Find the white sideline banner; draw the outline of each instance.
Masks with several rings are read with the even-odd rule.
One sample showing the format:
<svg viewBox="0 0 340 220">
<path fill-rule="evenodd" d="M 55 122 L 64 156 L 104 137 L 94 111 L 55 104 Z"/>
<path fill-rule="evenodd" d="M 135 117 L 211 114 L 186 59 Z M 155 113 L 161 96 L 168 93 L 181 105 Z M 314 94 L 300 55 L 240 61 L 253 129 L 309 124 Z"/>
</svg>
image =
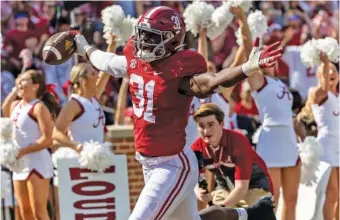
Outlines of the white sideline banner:
<svg viewBox="0 0 340 220">
<path fill-rule="evenodd" d="M 112 162 L 112 166 L 103 173 L 94 172 L 84 168 L 81 169 L 77 159 L 62 159 L 58 160 L 59 194 L 60 220 L 125 220 L 129 218 L 130 213 L 129 190 L 128 182 L 127 161 L 126 155 L 115 155 L 115 158 Z"/>
</svg>

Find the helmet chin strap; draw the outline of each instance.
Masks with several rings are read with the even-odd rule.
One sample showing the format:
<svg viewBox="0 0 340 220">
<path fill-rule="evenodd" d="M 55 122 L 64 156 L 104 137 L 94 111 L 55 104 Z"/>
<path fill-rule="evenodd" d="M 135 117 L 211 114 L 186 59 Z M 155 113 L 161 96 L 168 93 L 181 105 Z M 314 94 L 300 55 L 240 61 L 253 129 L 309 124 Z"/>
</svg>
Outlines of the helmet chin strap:
<svg viewBox="0 0 340 220">
<path fill-rule="evenodd" d="M 138 50 L 137 55 L 139 58 L 147 62 L 151 62 L 155 60 L 156 60 L 157 57 L 155 56 L 153 52 L 151 52 L 144 50 Z"/>
</svg>

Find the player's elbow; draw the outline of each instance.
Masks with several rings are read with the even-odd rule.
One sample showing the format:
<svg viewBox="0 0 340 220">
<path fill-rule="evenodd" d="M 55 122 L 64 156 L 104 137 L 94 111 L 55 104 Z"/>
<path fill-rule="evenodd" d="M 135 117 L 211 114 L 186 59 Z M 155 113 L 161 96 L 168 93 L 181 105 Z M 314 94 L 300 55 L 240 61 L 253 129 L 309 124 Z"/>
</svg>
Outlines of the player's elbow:
<svg viewBox="0 0 340 220">
<path fill-rule="evenodd" d="M 206 98 L 210 96 L 214 93 L 214 91 L 217 87 L 215 88 L 212 86 L 208 84 L 204 85 L 200 85 L 200 86 L 195 92 L 194 90 L 194 95 L 199 98 L 204 99 L 202 98 Z"/>
<path fill-rule="evenodd" d="M 214 77 L 207 77 L 205 78 L 198 78 L 194 80 L 191 86 L 191 90 L 193 91 L 195 96 L 199 98 L 206 98 L 212 95 L 217 87 L 218 87 L 218 84 L 216 84 L 214 79 L 212 78 Z"/>
</svg>

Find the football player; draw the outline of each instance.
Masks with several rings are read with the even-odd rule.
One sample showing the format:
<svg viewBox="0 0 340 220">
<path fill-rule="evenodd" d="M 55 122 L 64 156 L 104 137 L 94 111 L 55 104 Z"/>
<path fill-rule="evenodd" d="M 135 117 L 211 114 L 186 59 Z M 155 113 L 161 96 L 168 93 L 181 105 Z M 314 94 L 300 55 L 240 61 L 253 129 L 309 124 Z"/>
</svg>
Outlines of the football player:
<svg viewBox="0 0 340 220">
<path fill-rule="evenodd" d="M 258 40 L 247 62 L 239 66 L 223 70 L 217 73 L 208 73 L 205 59 L 195 51 L 182 49 L 186 30 L 183 17 L 173 9 L 163 6 L 159 6 L 150 9 L 140 17 L 135 28 L 135 33 L 128 41 L 125 47 L 123 56 L 101 51 L 89 45 L 82 34 L 74 37 L 77 44 L 77 54 L 86 57 L 96 68 L 104 72 L 110 73 L 115 77 L 129 76 L 134 113 L 134 132 L 136 152 L 136 157 L 143 166 L 145 186 L 129 219 L 200 219 L 197 209 L 197 204 L 193 189 L 197 182 L 198 170 L 197 162 L 194 154 L 189 147 L 185 148 L 185 129 L 188 118 L 190 104 L 193 96 L 201 98 L 208 97 L 220 86 L 225 87 L 230 87 L 245 79 L 255 71 L 272 66 L 282 54 L 282 50 L 277 48 L 280 43 L 276 43 L 261 52 L 258 48 Z"/>
</svg>

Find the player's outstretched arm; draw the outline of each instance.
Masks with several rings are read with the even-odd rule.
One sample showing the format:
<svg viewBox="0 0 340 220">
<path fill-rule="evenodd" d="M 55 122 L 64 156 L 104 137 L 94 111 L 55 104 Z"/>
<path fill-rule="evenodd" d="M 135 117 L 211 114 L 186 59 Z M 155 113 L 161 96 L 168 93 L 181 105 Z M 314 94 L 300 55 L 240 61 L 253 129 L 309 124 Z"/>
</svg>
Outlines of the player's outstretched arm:
<svg viewBox="0 0 340 220">
<path fill-rule="evenodd" d="M 127 76 L 127 61 L 125 57 L 126 56 L 121 56 L 114 53 L 104 52 L 93 47 L 89 45 L 84 36 L 79 34 L 74 36 L 74 40 L 76 41 L 77 49 L 76 53 L 81 56 L 87 57 L 91 64 L 101 71 L 108 73 L 114 76 L 115 77 L 122 77 Z"/>
<path fill-rule="evenodd" d="M 230 68 L 224 69 L 217 73 L 205 73 L 188 77 L 183 78 L 179 86 L 179 92 L 183 94 L 196 96 L 200 98 L 206 97 L 212 94 L 219 86 L 226 87 L 231 87 L 245 79 L 250 76 L 256 71 L 274 66 L 276 62 L 282 55 L 282 48 L 277 48 L 280 44 L 280 42 L 277 42 L 269 46 L 263 50 L 259 50 L 259 38 L 257 38 L 254 43 L 254 46 L 247 62 L 239 66 Z"/>
</svg>

